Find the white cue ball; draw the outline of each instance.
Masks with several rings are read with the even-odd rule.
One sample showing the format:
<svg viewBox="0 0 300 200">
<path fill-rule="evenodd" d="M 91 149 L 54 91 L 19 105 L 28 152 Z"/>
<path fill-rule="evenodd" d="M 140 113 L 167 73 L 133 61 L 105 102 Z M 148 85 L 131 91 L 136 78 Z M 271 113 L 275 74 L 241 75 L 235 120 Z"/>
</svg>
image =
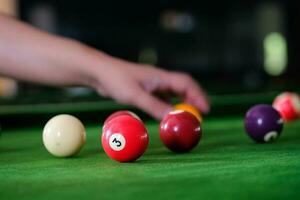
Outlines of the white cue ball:
<svg viewBox="0 0 300 200">
<path fill-rule="evenodd" d="M 62 114 L 54 117 L 49 120 L 46 124 L 43 130 L 43 141 L 44 145 L 48 152 L 55 156 L 60 157 L 68 157 L 74 155 L 79 152 L 85 143 L 86 138 L 86 134 L 84 126 L 80 120 L 75 117 L 71 115 L 66 114 Z"/>
</svg>

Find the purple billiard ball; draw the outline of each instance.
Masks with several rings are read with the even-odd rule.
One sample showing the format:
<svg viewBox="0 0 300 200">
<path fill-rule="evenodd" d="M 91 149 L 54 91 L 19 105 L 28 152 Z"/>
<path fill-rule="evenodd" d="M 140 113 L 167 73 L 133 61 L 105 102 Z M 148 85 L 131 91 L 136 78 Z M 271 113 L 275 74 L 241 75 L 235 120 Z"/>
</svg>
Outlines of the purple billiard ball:
<svg viewBox="0 0 300 200">
<path fill-rule="evenodd" d="M 272 106 L 268 105 L 260 104 L 262 105 L 257 105 L 250 108 L 246 114 L 245 119 L 245 127 L 246 131 L 251 138 L 256 141 L 262 143 L 266 143 L 276 139 L 279 137 L 283 128 L 283 120 L 280 115 L 278 111 L 273 108 Z"/>
</svg>

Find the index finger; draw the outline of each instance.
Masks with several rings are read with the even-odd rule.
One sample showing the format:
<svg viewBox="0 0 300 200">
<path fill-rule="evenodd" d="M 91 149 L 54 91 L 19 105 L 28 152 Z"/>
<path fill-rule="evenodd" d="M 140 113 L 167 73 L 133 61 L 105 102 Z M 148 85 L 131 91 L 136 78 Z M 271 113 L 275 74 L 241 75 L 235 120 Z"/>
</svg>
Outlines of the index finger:
<svg viewBox="0 0 300 200">
<path fill-rule="evenodd" d="M 193 79 L 189 75 L 180 73 L 173 73 L 166 83 L 170 90 L 171 89 L 177 95 L 182 97 L 184 102 L 191 104 L 198 108 L 201 112 L 208 113 L 210 109 L 210 105 L 207 94 L 205 92 L 197 82 Z"/>
</svg>

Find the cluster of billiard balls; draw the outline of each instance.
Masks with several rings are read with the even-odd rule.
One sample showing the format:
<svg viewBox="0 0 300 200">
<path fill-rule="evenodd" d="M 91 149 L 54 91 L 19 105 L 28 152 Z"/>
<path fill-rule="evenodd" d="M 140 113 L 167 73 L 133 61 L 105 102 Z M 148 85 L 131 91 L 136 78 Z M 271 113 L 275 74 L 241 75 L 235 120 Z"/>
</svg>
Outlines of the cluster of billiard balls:
<svg viewBox="0 0 300 200">
<path fill-rule="evenodd" d="M 245 118 L 245 127 L 246 131 L 250 137 L 255 141 L 261 143 L 265 143 L 270 142 L 278 138 L 283 130 L 283 126 L 284 122 L 292 121 L 298 119 L 300 115 L 300 98 L 296 93 L 286 92 L 277 96 L 274 101 L 272 105 L 261 104 L 254 106 L 247 111 Z"/>
<path fill-rule="evenodd" d="M 135 114 L 129 111 L 119 111 L 110 115 L 105 121 L 102 130 L 101 140 L 104 151 L 111 159 L 121 162 L 130 162 L 135 160 L 142 156 L 148 147 L 149 139 L 148 132 L 142 120 Z M 160 138 L 163 144 L 169 149 L 174 152 L 187 152 L 196 147 L 200 140 L 202 135 L 201 123 L 202 119 L 200 112 L 197 109 L 190 105 L 184 104 L 179 104 L 174 107 L 174 110 L 168 113 L 163 119 L 160 124 Z M 63 115 L 58 115 L 50 119 L 45 126 L 43 132 L 43 142 L 47 150 L 53 155 L 59 157 L 67 157 L 72 156 L 79 152 L 85 143 L 86 137 L 85 129 L 80 120 L 75 117 L 70 115 L 62 114 Z"/>
<path fill-rule="evenodd" d="M 129 111 L 119 111 L 110 115 L 105 121 L 102 130 L 101 140 L 104 151 L 111 159 L 121 162 L 130 162 L 135 160 L 142 156 L 148 147 L 149 139 L 148 131 L 140 118 L 135 114 Z M 251 138 L 257 142 L 264 143 L 269 142 L 279 137 L 283 128 L 283 123 L 299 118 L 300 112 L 300 99 L 298 95 L 294 93 L 287 92 L 278 96 L 274 101 L 272 106 L 263 104 L 257 105 L 249 109 L 245 117 L 245 126 L 246 132 Z M 167 148 L 176 153 L 187 152 L 191 150 L 197 146 L 202 136 L 202 127 L 201 129 L 202 118 L 200 112 L 193 106 L 186 104 L 179 104 L 174 107 L 174 110 L 170 112 L 162 119 L 159 129 L 160 138 L 162 142 Z M 43 132 L 43 142 L 47 150 L 55 156 L 62 157 L 67 157 L 72 156 L 79 152 L 85 143 L 86 137 L 85 129 L 80 120 L 75 117 L 70 115 L 62 114 L 54 117 L 49 120 L 45 126 Z"/>
</svg>

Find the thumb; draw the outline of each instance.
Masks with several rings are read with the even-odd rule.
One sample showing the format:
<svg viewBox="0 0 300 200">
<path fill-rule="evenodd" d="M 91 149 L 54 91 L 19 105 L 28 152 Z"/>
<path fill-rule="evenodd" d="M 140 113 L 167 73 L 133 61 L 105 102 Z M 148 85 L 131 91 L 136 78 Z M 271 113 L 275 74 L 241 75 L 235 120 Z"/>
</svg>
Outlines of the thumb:
<svg viewBox="0 0 300 200">
<path fill-rule="evenodd" d="M 159 120 L 163 118 L 168 112 L 172 110 L 172 106 L 169 104 L 161 100 L 154 96 L 150 93 L 144 92 L 146 91 L 141 90 L 133 101 L 133 104 L 137 107 L 149 114 L 155 118 Z"/>
</svg>

